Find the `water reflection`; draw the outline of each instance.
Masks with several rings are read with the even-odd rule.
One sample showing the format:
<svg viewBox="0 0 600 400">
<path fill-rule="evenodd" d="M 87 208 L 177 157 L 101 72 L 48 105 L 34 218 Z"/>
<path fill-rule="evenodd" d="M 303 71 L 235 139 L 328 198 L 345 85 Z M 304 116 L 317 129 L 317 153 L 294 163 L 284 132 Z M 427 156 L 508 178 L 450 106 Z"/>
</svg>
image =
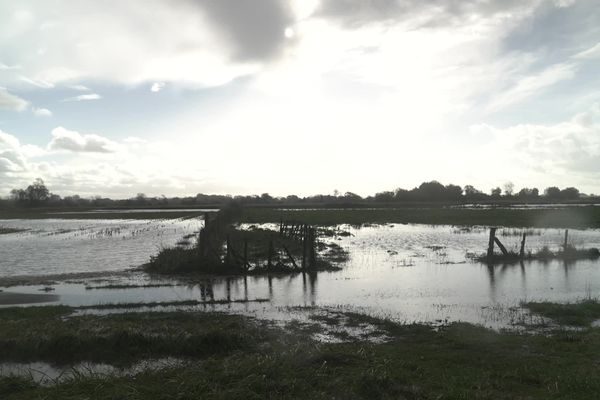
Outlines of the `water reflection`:
<svg viewBox="0 0 600 400">
<path fill-rule="evenodd" d="M 344 226 L 339 228 L 350 232 L 352 236 L 327 238 L 348 249 L 350 257 L 339 272 L 303 273 L 283 275 L 236 277 L 175 281 L 178 286 L 111 290 L 86 291 L 82 284 L 55 284 L 55 293 L 61 297 L 57 303 L 76 305 L 91 305 L 101 303 L 152 301 L 162 302 L 192 299 L 205 302 L 227 300 L 229 304 L 205 304 L 202 309 L 241 312 L 268 317 L 289 314 L 289 307 L 308 306 L 340 307 L 409 322 L 442 320 L 474 322 L 494 327 L 503 327 L 509 317 L 498 315 L 498 305 L 513 306 L 525 300 L 569 301 L 600 293 L 600 269 L 597 261 L 587 260 L 568 262 L 553 260 L 545 262 L 527 261 L 510 265 L 489 266 L 471 261 L 467 254 L 483 252 L 488 244 L 487 230 L 482 229 L 458 230 L 450 226 L 397 225 L 359 228 Z M 558 230 L 544 230 L 528 241 L 532 250 L 544 246 L 559 246 L 563 233 Z M 600 232 L 592 230 L 570 232 L 574 241 L 588 247 L 600 247 Z M 163 281 L 140 274 L 127 279 L 140 284 Z M 508 246 L 518 246 L 518 236 L 507 236 L 503 241 Z M 40 287 L 19 287 L 10 290 L 37 293 Z M 270 302 L 246 302 L 268 298 Z"/>
</svg>

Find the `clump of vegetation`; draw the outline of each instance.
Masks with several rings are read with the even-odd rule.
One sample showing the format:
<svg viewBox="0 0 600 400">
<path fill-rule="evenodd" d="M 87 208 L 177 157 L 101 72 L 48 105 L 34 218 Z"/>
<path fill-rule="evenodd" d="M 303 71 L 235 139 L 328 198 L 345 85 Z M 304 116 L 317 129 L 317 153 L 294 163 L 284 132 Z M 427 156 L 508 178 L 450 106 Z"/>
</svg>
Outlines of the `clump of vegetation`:
<svg viewBox="0 0 600 400">
<path fill-rule="evenodd" d="M 530 302 L 522 303 L 522 306 L 527 308 L 532 312 L 551 319 L 561 325 L 565 325 L 583 327 L 589 327 L 595 321 L 600 320 L 600 303 L 597 299 L 589 298 L 576 303 L 566 304 L 547 302 Z"/>
<path fill-rule="evenodd" d="M 334 264 L 345 261 L 347 257 L 345 249 L 333 243 L 316 242 L 316 235 L 312 235 L 314 242 L 300 234 L 300 227 L 288 235 L 269 229 L 252 226 L 248 229 L 240 229 L 237 223 L 242 218 L 242 209 L 237 205 L 223 208 L 215 217 L 208 219 L 193 246 L 168 248 L 164 249 L 151 259 L 146 268 L 149 272 L 170 274 L 181 273 L 191 273 L 221 275 L 279 273 L 294 273 L 303 271 L 334 270 L 339 268 Z"/>
</svg>

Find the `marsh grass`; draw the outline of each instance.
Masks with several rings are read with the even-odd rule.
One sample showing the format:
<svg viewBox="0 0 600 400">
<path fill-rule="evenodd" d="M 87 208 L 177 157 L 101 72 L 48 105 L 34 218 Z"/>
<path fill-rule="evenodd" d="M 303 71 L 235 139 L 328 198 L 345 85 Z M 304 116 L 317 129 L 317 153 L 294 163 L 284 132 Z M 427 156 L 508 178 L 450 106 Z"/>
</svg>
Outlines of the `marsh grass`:
<svg viewBox="0 0 600 400">
<path fill-rule="evenodd" d="M 5 400 L 91 398 L 96 399 L 157 399 L 174 398 L 261 399 L 265 398 L 306 399 L 591 399 L 600 392 L 600 372 L 597 367 L 600 344 L 600 334 L 593 328 L 577 332 L 558 332 L 554 335 L 538 335 L 497 332 L 469 324 L 453 323 L 434 329 L 426 325 L 404 324 L 351 313 L 342 318 L 324 318 L 327 324 L 375 324 L 390 337 L 386 343 L 372 343 L 366 340 L 354 340 L 344 343 L 316 343 L 309 337 L 321 328 L 311 323 L 309 333 L 299 324 L 290 324 L 284 329 L 244 317 L 209 313 L 148 313 L 64 318 L 65 308 L 50 307 L 46 310 L 32 309 L 24 320 L 22 311 L 5 310 L 0 328 L 0 343 L 10 342 L 20 350 L 27 349 L 28 353 L 0 352 L 0 358 L 7 360 L 17 354 L 53 362 L 86 359 L 125 363 L 154 356 L 184 356 L 188 361 L 185 365 L 141 372 L 134 377 L 96 376 L 82 375 L 46 388 L 26 378 L 0 378 L 0 394 Z"/>
<path fill-rule="evenodd" d="M 576 303 L 563 304 L 548 302 L 530 302 L 522 303 L 522 306 L 530 310 L 531 312 L 553 320 L 558 324 L 563 325 L 581 327 L 589 327 L 595 321 L 600 319 L 600 301 L 596 298 L 587 298 Z"/>
</svg>

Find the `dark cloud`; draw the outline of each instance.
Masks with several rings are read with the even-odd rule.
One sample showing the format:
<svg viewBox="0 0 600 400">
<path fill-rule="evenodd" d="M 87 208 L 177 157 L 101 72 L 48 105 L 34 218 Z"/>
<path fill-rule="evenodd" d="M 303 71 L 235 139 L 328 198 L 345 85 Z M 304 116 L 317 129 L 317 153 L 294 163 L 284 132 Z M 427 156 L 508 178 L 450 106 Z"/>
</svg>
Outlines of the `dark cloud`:
<svg viewBox="0 0 600 400">
<path fill-rule="evenodd" d="M 284 36 L 285 29 L 294 23 L 294 16 L 286 0 L 202 0 L 192 2 L 195 6 L 200 7 L 214 26 L 233 49 L 232 55 L 235 60 L 244 61 L 266 60 L 277 57 L 290 41 Z"/>
<path fill-rule="evenodd" d="M 570 55 L 587 49 L 600 42 L 600 9 L 596 0 L 581 0 L 567 7 L 557 7 L 552 3 L 545 3 L 530 18 L 520 25 L 506 37 L 503 43 L 505 51 L 536 52 L 544 52 L 547 61 Z"/>
</svg>

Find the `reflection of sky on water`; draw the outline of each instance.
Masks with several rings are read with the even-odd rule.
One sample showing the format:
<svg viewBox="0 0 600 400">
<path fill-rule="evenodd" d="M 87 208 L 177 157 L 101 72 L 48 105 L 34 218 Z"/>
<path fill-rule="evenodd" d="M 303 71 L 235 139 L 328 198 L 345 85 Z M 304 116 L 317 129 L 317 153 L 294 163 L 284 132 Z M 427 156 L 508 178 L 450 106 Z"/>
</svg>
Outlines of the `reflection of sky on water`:
<svg viewBox="0 0 600 400">
<path fill-rule="evenodd" d="M 199 230 L 203 223 L 199 217 L 188 219 L 162 219 L 158 220 L 122 219 L 84 219 L 80 220 L 60 219 L 50 219 L 28 220 L 22 219 L 0 220 L 0 226 L 7 228 L 28 229 L 24 232 L 0 235 L 0 276 L 37 275 L 100 271 L 107 270 L 121 270 L 148 262 L 150 257 L 155 254 L 163 247 L 173 246 L 186 235 L 193 233 Z"/>
<path fill-rule="evenodd" d="M 74 305 L 91 305 L 100 303 L 196 300 L 249 300 L 269 298 L 270 302 L 253 302 L 194 306 L 199 309 L 231 311 L 276 318 L 288 318 L 289 307 L 318 306 L 355 310 L 408 322 L 417 321 L 458 320 L 499 327 L 507 324 L 519 316 L 506 310 L 524 300 L 539 300 L 568 301 L 596 295 L 600 289 L 600 271 L 598 262 L 586 260 L 567 265 L 560 261 L 538 262 L 490 267 L 468 260 L 467 253 L 484 253 L 488 232 L 483 229 L 464 230 L 446 226 L 406 225 L 369 226 L 358 229 L 347 226 L 339 227 L 351 232 L 353 236 L 325 239 L 335 241 L 349 250 L 350 258 L 341 271 L 273 276 L 257 276 L 204 279 L 193 282 L 178 281 L 176 286 L 111 290 L 85 290 L 83 284 L 55 284 L 55 293 L 60 295 L 60 303 Z M 534 250 L 546 245 L 557 249 L 563 238 L 564 230 L 542 230 L 528 238 L 528 248 Z M 570 237 L 574 243 L 588 247 L 600 247 L 600 232 L 596 230 L 570 230 Z M 500 239 L 510 248 L 518 245 L 520 238 L 513 229 L 499 232 Z M 115 282 L 144 283 L 155 282 L 138 272 L 128 278 L 115 278 Z M 6 288 L 11 291 L 39 293 L 39 286 Z"/>
</svg>

